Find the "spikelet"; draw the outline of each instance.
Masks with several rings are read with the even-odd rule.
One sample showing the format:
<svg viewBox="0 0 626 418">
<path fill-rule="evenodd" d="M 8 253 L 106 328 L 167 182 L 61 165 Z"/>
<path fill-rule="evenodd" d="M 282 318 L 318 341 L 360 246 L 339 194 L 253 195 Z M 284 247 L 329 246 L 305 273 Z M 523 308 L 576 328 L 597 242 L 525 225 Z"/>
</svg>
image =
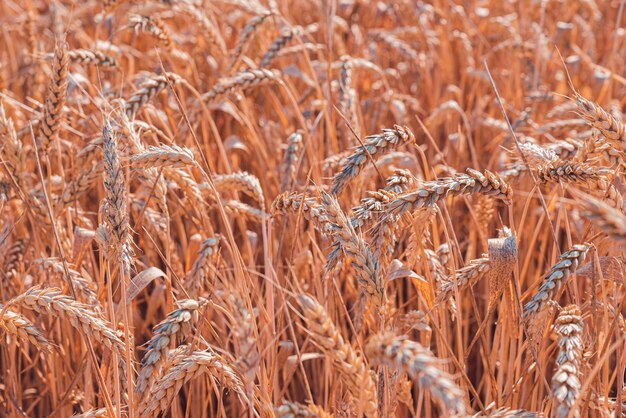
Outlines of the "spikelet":
<svg viewBox="0 0 626 418">
<path fill-rule="evenodd" d="M 376 387 L 371 375 L 365 365 L 363 359 L 343 337 L 323 307 L 312 297 L 305 295 L 298 295 L 298 302 L 302 310 L 304 319 L 307 326 L 306 331 L 310 334 L 313 341 L 332 361 L 334 366 L 344 378 L 349 392 L 361 408 L 364 415 L 368 417 L 377 417 L 377 404 Z"/>
<path fill-rule="evenodd" d="M 91 165 L 87 170 L 81 170 L 77 177 L 71 180 L 66 186 L 60 199 L 60 203 L 65 207 L 78 199 L 91 188 L 92 185 L 99 179 L 102 174 L 103 166 L 99 161 L 98 163 Z"/>
<path fill-rule="evenodd" d="M 415 141 L 415 137 L 409 128 L 395 125 L 393 129 L 383 129 L 382 133 L 365 137 L 363 145 L 356 148 L 343 164 L 341 170 L 334 176 L 330 191 L 331 194 L 339 194 L 347 185 L 352 179 L 356 177 L 365 166 L 369 159 L 368 154 L 375 158 L 386 152 L 394 149 L 403 144 Z"/>
<path fill-rule="evenodd" d="M 184 337 L 188 335 L 192 326 L 198 321 L 198 311 L 206 304 L 206 300 L 185 299 L 177 301 L 177 309 L 169 313 L 166 318 L 153 328 L 153 337 L 147 342 L 146 352 L 142 360 L 141 368 L 134 389 L 137 402 L 139 402 L 150 393 L 155 379 L 167 357 L 172 342 L 176 342 L 178 337 Z"/>
<path fill-rule="evenodd" d="M 67 46 L 64 42 L 55 46 L 54 58 L 51 78 L 41 120 L 39 124 L 36 136 L 40 153 L 45 154 L 52 142 L 57 139 L 63 118 L 63 107 L 65 103 L 67 92 L 67 81 L 69 60 L 69 56 L 67 52 Z"/>
<path fill-rule="evenodd" d="M 462 416 L 466 414 L 465 395 L 449 374 L 437 367 L 442 362 L 427 349 L 416 342 L 411 341 L 402 336 L 396 336 L 387 333 L 372 337 L 366 347 L 367 358 L 375 364 L 382 364 L 408 373 L 418 384 L 424 390 L 428 390 L 434 398 L 438 400 L 447 410 L 455 412 Z"/>
<path fill-rule="evenodd" d="M 157 95 L 168 86 L 170 81 L 173 86 L 182 81 L 181 77 L 173 73 L 167 73 L 162 75 L 154 75 L 144 81 L 138 90 L 134 92 L 124 105 L 124 112 L 129 119 L 133 119 L 140 108 L 144 106 L 149 100 Z"/>
<path fill-rule="evenodd" d="M 322 203 L 325 210 L 328 215 L 329 222 L 329 226 L 331 233 L 341 246 L 341 250 L 351 259 L 351 263 L 357 274 L 357 278 L 360 285 L 364 292 L 373 299 L 377 307 L 384 306 L 386 300 L 385 289 L 378 260 L 367 246 L 362 238 L 354 229 L 349 220 L 342 210 L 334 197 L 324 192 L 322 198 Z"/>
<path fill-rule="evenodd" d="M 242 402 L 247 401 L 241 381 L 234 370 L 222 357 L 211 351 L 195 351 L 191 353 L 174 357 L 171 364 L 166 365 L 167 371 L 155 384 L 150 396 L 144 398 L 144 402 L 138 406 L 138 416 L 142 418 L 155 417 L 169 408 L 172 402 L 181 389 L 184 383 L 203 374 L 208 374 L 221 384 L 237 393 Z"/>
<path fill-rule="evenodd" d="M 559 352 L 555 362 L 555 370 L 552 380 L 552 392 L 556 405 L 556 414 L 557 418 L 580 417 L 578 409 L 571 411 L 581 390 L 580 369 L 583 352 L 583 345 L 582 341 L 583 325 L 582 315 L 580 309 L 577 305 L 567 305 L 560 313 L 554 326 L 558 337 Z"/>
<path fill-rule="evenodd" d="M 277 70 L 259 69 L 249 69 L 241 71 L 230 77 L 220 79 L 208 92 L 202 95 L 202 100 L 206 102 L 212 102 L 239 89 L 244 90 L 278 81 L 280 78 L 280 74 Z"/>
<path fill-rule="evenodd" d="M 588 251 L 592 248 L 590 244 L 583 244 L 581 245 L 575 245 L 569 250 L 561 254 L 558 261 L 543 278 L 542 283 L 537 292 L 524 307 L 524 318 L 527 319 L 537 314 L 545 309 L 546 305 L 549 300 L 554 300 L 564 283 L 566 283 L 570 275 L 575 272 L 578 266 L 584 259 Z"/>
<path fill-rule="evenodd" d="M 4 330 L 7 334 L 14 335 L 24 342 L 29 342 L 42 351 L 48 352 L 52 352 L 52 345 L 48 339 L 43 335 L 42 331 L 33 324 L 27 319 L 21 315 L 6 308 L 0 304 L 0 330 Z"/>
</svg>

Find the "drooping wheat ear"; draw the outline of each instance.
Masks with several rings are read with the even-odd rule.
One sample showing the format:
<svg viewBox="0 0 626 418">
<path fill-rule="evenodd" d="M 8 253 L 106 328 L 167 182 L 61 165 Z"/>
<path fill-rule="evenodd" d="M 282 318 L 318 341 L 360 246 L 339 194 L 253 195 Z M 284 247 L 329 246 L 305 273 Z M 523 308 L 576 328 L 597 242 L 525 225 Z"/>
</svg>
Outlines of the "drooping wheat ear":
<svg viewBox="0 0 626 418">
<path fill-rule="evenodd" d="M 0 304 L 0 329 L 5 331 L 8 334 L 16 336 L 19 339 L 25 342 L 29 342 L 42 351 L 48 352 L 52 352 L 52 343 L 43 335 L 42 331 L 38 328 L 22 315 L 5 308 L 4 306 Z"/>
<path fill-rule="evenodd" d="M 131 157 L 131 163 L 135 169 L 157 169 L 166 167 L 173 168 L 193 167 L 196 163 L 194 158 L 193 153 L 190 149 L 181 147 L 175 144 L 169 145 L 150 146 L 145 150 Z"/>
<path fill-rule="evenodd" d="M 92 307 L 95 312 L 100 310 L 96 292 L 94 289 L 94 283 L 93 279 L 72 268 L 72 265 L 67 265 L 67 271 L 64 267 L 62 261 L 56 258 L 35 259 L 35 263 L 52 275 L 50 278 L 56 276 L 64 280 L 65 280 L 65 272 L 69 273 L 71 281 L 74 287 L 78 292 L 85 303 Z"/>
<path fill-rule="evenodd" d="M 265 204 L 264 194 L 260 183 L 257 177 L 244 171 L 230 174 L 216 175 L 212 178 L 214 185 L 219 192 L 230 191 L 241 192 L 251 197 L 259 203 L 263 208 Z"/>
<path fill-rule="evenodd" d="M 174 169 L 166 168 L 164 172 L 165 177 L 174 181 L 181 189 L 189 201 L 192 202 L 194 208 L 201 211 L 205 205 L 205 199 L 203 195 L 203 192 L 196 180 L 186 171 L 178 168 L 172 168 Z"/>
<path fill-rule="evenodd" d="M 559 351 L 555 363 L 555 370 L 552 380 L 552 395 L 556 404 L 556 417 L 565 418 L 570 416 L 577 417 L 581 416 L 578 409 L 571 411 L 581 390 L 580 369 L 583 351 L 582 335 L 583 331 L 583 322 L 580 308 L 573 304 L 562 309 L 556 320 L 555 327 L 558 338 Z"/>
<path fill-rule="evenodd" d="M 67 91 L 67 81 L 69 58 L 67 51 L 67 45 L 64 43 L 59 43 L 55 47 L 52 73 L 41 120 L 39 124 L 36 136 L 40 153 L 45 154 L 52 142 L 56 140 L 60 129 L 63 117 L 63 107 L 65 103 Z"/>
<path fill-rule="evenodd" d="M 477 259 L 471 260 L 466 266 L 456 271 L 454 278 L 450 277 L 443 280 L 437 296 L 437 301 L 440 302 L 446 301 L 453 296 L 455 287 L 455 281 L 460 291 L 475 284 L 489 272 L 491 268 L 489 258 L 485 257 Z"/>
<path fill-rule="evenodd" d="M 582 183 L 595 182 L 601 177 L 609 173 L 609 169 L 597 169 L 586 164 L 560 160 L 540 166 L 537 170 L 538 179 L 543 183 L 552 182 Z"/>
<path fill-rule="evenodd" d="M 228 200 L 223 202 L 224 208 L 227 213 L 230 213 L 241 217 L 245 220 L 252 222 L 261 222 L 265 216 L 265 212 L 254 207 L 244 203 L 238 200 Z"/>
<path fill-rule="evenodd" d="M 261 68 L 267 68 L 276 56 L 276 54 L 288 44 L 294 37 L 298 36 L 303 33 L 303 29 L 300 27 L 288 28 L 290 27 L 284 27 L 280 32 L 280 33 L 265 53 L 260 61 L 259 66 Z"/>
<path fill-rule="evenodd" d="M 157 95 L 168 86 L 170 82 L 174 85 L 178 83 L 182 82 L 182 78 L 176 74 L 172 73 L 165 73 L 167 74 L 154 75 L 142 82 L 140 88 L 131 95 L 124 105 L 124 112 L 129 119 L 133 119 L 140 108 L 144 106 L 148 101 Z"/>
<path fill-rule="evenodd" d="M 79 199 L 83 194 L 90 190 L 91 187 L 102 174 L 103 166 L 101 162 L 97 162 L 96 164 L 92 164 L 88 169 L 81 170 L 78 175 L 68 183 L 63 191 L 60 201 L 63 207 L 64 207 Z"/>
<path fill-rule="evenodd" d="M 376 417 L 378 408 L 377 403 L 376 385 L 366 365 L 362 356 L 358 354 L 350 343 L 345 340 L 323 307 L 313 298 L 307 295 L 298 295 L 298 302 L 302 310 L 304 319 L 307 326 L 306 330 L 310 335 L 316 346 L 332 361 L 334 366 L 345 379 L 347 388 L 357 404 L 361 408 L 364 415 L 368 417 Z"/>
<path fill-rule="evenodd" d="M 259 15 L 255 16 L 248 20 L 239 35 L 239 39 L 233 50 L 227 72 L 229 72 L 234 69 L 241 59 L 253 35 L 272 14 L 271 12 L 266 12 Z"/>
<path fill-rule="evenodd" d="M 114 57 L 107 55 L 99 51 L 95 51 L 84 49 L 77 49 L 68 51 L 68 56 L 71 63 L 83 64 L 92 65 L 97 65 L 105 67 L 118 67 L 118 62 Z"/>
<path fill-rule="evenodd" d="M 142 31 L 150 34 L 160 42 L 163 46 L 165 48 L 169 50 L 172 46 L 172 39 L 169 31 L 164 23 L 157 17 L 153 17 L 133 14 L 129 16 L 129 26 L 137 32 Z"/>
<path fill-rule="evenodd" d="M 556 154 L 553 150 L 544 147 L 531 142 L 525 142 L 520 144 L 520 148 L 530 166 L 533 167 L 550 162 L 555 162 L 558 158 Z"/>
<path fill-rule="evenodd" d="M 229 94 L 239 89 L 244 90 L 278 81 L 281 75 L 277 70 L 259 69 L 249 69 L 238 72 L 231 77 L 222 78 L 206 93 L 202 95 L 203 101 L 210 102 Z"/>
<path fill-rule="evenodd" d="M 139 402 L 145 397 L 149 395 L 157 376 L 167 357 L 172 342 L 176 342 L 177 339 L 186 337 L 190 332 L 192 326 L 198 321 L 198 311 L 205 305 L 207 301 L 203 299 L 199 300 L 187 299 L 176 301 L 177 308 L 173 311 L 161 322 L 153 328 L 153 335 L 146 345 L 146 352 L 142 360 L 141 368 L 134 389 L 136 395 L 136 401 Z"/>
<path fill-rule="evenodd" d="M 495 410 L 488 414 L 477 414 L 472 416 L 472 418 L 537 418 L 542 416 L 541 414 L 520 409 L 511 409 L 506 407 L 502 407 Z"/>
<path fill-rule="evenodd" d="M 280 171 L 281 175 L 281 192 L 284 192 L 288 190 L 295 180 L 296 168 L 298 160 L 298 153 L 301 146 L 303 135 L 303 131 L 299 130 L 290 135 L 287 139 L 287 146 L 286 146 L 281 169 Z"/>
<path fill-rule="evenodd" d="M 605 233 L 613 240 L 617 243 L 622 244 L 626 244 L 626 217 L 623 212 L 612 207 L 590 196 L 578 192 L 575 196 L 580 198 L 575 201 L 583 207 L 583 216 L 590 220 L 596 226 Z"/>
<path fill-rule="evenodd" d="M 585 119 L 591 126 L 599 131 L 607 140 L 612 146 L 619 150 L 624 150 L 624 137 L 625 129 L 623 124 L 614 118 L 611 114 L 595 103 L 587 99 L 576 93 L 575 98 L 581 117 Z"/>
<path fill-rule="evenodd" d="M 271 208 L 271 212 L 273 216 L 280 214 L 286 214 L 290 212 L 297 214 L 301 213 L 304 218 L 310 221 L 315 225 L 317 229 L 324 233 L 328 233 L 328 216 L 325 209 L 316 198 L 308 197 L 300 193 L 294 192 L 285 192 L 277 197 L 272 204 Z"/>
<path fill-rule="evenodd" d="M 399 39 L 391 33 L 387 31 L 382 30 L 370 31 L 370 36 L 375 40 L 383 43 L 395 50 L 405 57 L 413 61 L 417 61 L 419 56 L 415 49 L 405 42 Z"/>
<path fill-rule="evenodd" d="M 435 357 L 432 352 L 419 344 L 410 340 L 403 336 L 395 336 L 389 333 L 373 336 L 366 346 L 367 358 L 374 363 L 386 365 L 393 368 L 407 372 L 411 378 L 416 380 L 421 389 L 429 391 L 433 397 L 439 401 L 447 410 L 455 412 L 462 416 L 466 414 L 465 394 L 454 381 L 453 377 L 439 368 L 441 360 Z"/>
<path fill-rule="evenodd" d="M 385 302 L 385 288 L 378 261 L 365 243 L 362 236 L 356 232 L 354 228 L 334 197 L 329 194 L 324 192 L 322 195 L 322 204 L 328 216 L 330 232 L 341 247 L 346 256 L 351 259 L 351 263 L 357 273 L 357 278 L 360 285 L 364 292 L 374 300 L 376 306 L 383 306 Z"/>
<path fill-rule="evenodd" d="M 343 164 L 341 170 L 334 176 L 330 191 L 333 194 L 339 194 L 346 187 L 350 180 L 356 177 L 365 166 L 370 157 L 376 158 L 382 154 L 396 148 L 401 145 L 415 141 L 415 137 L 409 128 L 395 125 L 393 129 L 383 129 L 382 133 L 368 136 L 364 140 L 363 146 L 358 146 Z"/>
<path fill-rule="evenodd" d="M 419 184 L 417 189 L 400 195 L 388 204 L 385 210 L 387 216 L 392 215 L 399 216 L 408 211 L 430 207 L 436 205 L 436 203 L 450 195 L 455 196 L 455 195 L 479 193 L 501 199 L 508 202 L 512 199 L 513 192 L 510 186 L 499 176 L 487 170 L 482 173 L 478 171 L 468 168 L 465 174 L 459 174 L 454 177 L 426 182 Z"/>
<path fill-rule="evenodd" d="M 103 146 L 104 168 L 103 174 L 104 186 L 106 194 L 104 202 L 105 208 L 104 214 L 111 241 L 112 251 L 108 256 L 121 263 L 126 272 L 130 268 L 132 251 L 126 200 L 126 191 L 124 177 L 124 173 L 121 165 L 117 147 L 117 140 L 116 135 L 108 121 L 105 121 L 103 129 Z"/>
<path fill-rule="evenodd" d="M 584 259 L 588 251 L 592 248 L 591 244 L 586 243 L 581 245 L 575 245 L 569 250 L 561 254 L 558 261 L 543 278 L 542 284 L 524 308 L 524 318 L 527 319 L 537 314 L 546 308 L 547 302 L 555 299 L 563 284 L 566 283 L 570 275 L 575 272 L 578 266 Z"/>
<path fill-rule="evenodd" d="M 6 163 L 11 175 L 19 185 L 21 173 L 24 173 L 23 166 L 24 158 L 22 154 L 22 144 L 18 139 L 13 120 L 7 116 L 3 103 L 0 100 L 0 155 Z"/>
<path fill-rule="evenodd" d="M 167 365 L 168 371 L 157 381 L 150 395 L 144 398 L 145 402 L 138 407 L 138 413 L 141 418 L 156 417 L 163 411 L 167 410 L 185 382 L 206 373 L 229 389 L 237 393 L 242 402 L 248 402 L 241 381 L 231 366 L 221 357 L 212 351 L 195 351 L 187 355 L 174 357 L 172 365 Z"/>
<path fill-rule="evenodd" d="M 290 402 L 284 401 L 280 406 L 275 408 L 275 413 L 278 418 L 330 418 L 334 416 L 326 412 L 319 406 L 312 404 L 305 405 L 295 402 Z"/>
<path fill-rule="evenodd" d="M 213 264 L 219 249 L 218 245 L 221 240 L 221 235 L 216 235 L 216 236 L 205 239 L 201 244 L 198 255 L 191 268 L 186 274 L 185 283 L 185 287 L 190 294 L 197 296 L 204 287 L 206 279 L 211 277 L 211 269 L 214 268 Z"/>
<path fill-rule="evenodd" d="M 124 357 L 125 344 L 107 321 L 94 314 L 92 307 L 81 303 L 63 294 L 56 288 L 49 288 L 33 287 L 15 298 L 9 303 L 13 306 L 22 306 L 42 314 L 48 314 L 55 318 L 59 318 L 68 322 L 75 328 L 117 354 L 123 373 L 119 374 L 125 385 L 125 371 L 127 366 Z"/>
</svg>

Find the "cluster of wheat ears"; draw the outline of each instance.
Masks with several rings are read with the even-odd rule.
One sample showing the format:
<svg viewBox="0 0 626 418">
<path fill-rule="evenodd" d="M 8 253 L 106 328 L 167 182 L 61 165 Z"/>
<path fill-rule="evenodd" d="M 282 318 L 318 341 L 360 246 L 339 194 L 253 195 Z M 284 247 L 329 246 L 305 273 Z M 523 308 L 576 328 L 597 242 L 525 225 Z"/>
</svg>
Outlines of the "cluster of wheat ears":
<svg viewBox="0 0 626 418">
<path fill-rule="evenodd" d="M 537 417 L 621 417 L 625 411 L 626 323 L 622 314 L 625 295 L 626 194 L 626 87 L 624 1 L 368 0 L 2 0 L 0 10 L 0 417 Z"/>
</svg>

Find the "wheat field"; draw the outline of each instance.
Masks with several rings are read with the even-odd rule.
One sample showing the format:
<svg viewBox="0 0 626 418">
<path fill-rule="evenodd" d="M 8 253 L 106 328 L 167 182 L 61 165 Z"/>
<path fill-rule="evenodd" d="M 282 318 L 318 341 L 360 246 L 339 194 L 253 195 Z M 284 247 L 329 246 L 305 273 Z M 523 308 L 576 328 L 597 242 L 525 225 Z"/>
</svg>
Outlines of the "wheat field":
<svg viewBox="0 0 626 418">
<path fill-rule="evenodd" d="M 626 323 L 624 319 L 626 220 L 623 194 L 626 188 L 626 36 L 623 0 L 168 0 L 0 0 L 0 417 L 284 417 L 622 417 L 625 412 Z"/>
</svg>

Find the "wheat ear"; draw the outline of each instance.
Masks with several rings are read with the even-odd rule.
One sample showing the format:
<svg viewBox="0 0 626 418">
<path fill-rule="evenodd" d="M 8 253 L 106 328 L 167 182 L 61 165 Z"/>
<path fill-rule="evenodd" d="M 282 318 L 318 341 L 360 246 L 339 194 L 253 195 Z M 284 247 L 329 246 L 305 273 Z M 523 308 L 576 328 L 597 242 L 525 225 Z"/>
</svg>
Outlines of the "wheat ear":
<svg viewBox="0 0 626 418">
<path fill-rule="evenodd" d="M 356 231 L 334 197 L 324 192 L 322 198 L 323 207 L 328 215 L 329 223 L 328 225 L 332 235 L 339 244 L 342 250 L 352 261 L 352 265 L 357 273 L 358 281 L 362 288 L 375 302 L 376 306 L 383 306 L 385 302 L 385 289 L 378 260 L 367 246 L 364 240 Z"/>
<path fill-rule="evenodd" d="M 242 401 L 247 401 L 242 382 L 230 365 L 220 356 L 210 351 L 195 351 L 189 354 L 174 357 L 172 364 L 168 366 L 167 372 L 157 381 L 150 396 L 146 398 L 148 402 L 138 408 L 140 418 L 155 417 L 169 408 L 172 402 L 184 384 L 190 380 L 205 373 L 221 382 L 224 386 L 237 393 Z"/>
<path fill-rule="evenodd" d="M 582 335 L 583 331 L 583 322 L 580 308 L 576 305 L 569 305 L 562 309 L 556 320 L 555 329 L 558 336 L 559 351 L 555 363 L 555 370 L 552 380 L 552 392 L 556 405 L 556 414 L 557 418 L 580 417 L 578 409 L 572 411 L 581 390 L 580 369 L 583 351 Z"/>
<path fill-rule="evenodd" d="M 363 145 L 356 148 L 350 156 L 345 160 L 340 171 L 334 176 L 330 191 L 331 194 L 339 194 L 347 185 L 350 181 L 358 175 L 367 163 L 369 158 L 376 158 L 383 153 L 394 149 L 401 145 L 410 142 L 414 142 L 415 138 L 412 132 L 408 127 L 395 125 L 392 129 L 385 129 L 379 134 L 367 136 L 364 140 Z"/>
<path fill-rule="evenodd" d="M 298 302 L 302 310 L 307 327 L 306 329 L 315 343 L 333 363 L 333 364 L 346 380 L 348 391 L 362 409 L 364 415 L 368 417 L 376 417 L 378 413 L 377 399 L 375 382 L 365 364 L 363 359 L 343 337 L 323 307 L 312 297 L 305 295 L 298 295 Z"/>
<path fill-rule="evenodd" d="M 421 389 L 427 390 L 447 409 L 455 412 L 462 416 L 466 413 L 465 395 L 450 375 L 439 368 L 441 361 L 434 356 L 432 352 L 416 342 L 410 341 L 406 337 L 389 334 L 383 334 L 372 337 L 365 348 L 368 359 L 374 363 L 386 365 L 393 368 L 407 372 L 419 385 Z"/>
<path fill-rule="evenodd" d="M 548 301 L 554 299 L 564 283 L 566 283 L 570 275 L 575 272 L 578 266 L 584 259 L 588 251 L 592 248 L 590 244 L 583 244 L 581 245 L 575 245 L 569 250 L 561 254 L 557 263 L 551 267 L 549 271 L 544 277 L 541 285 L 528 303 L 524 306 L 524 319 L 529 318 L 544 310 Z"/>
<path fill-rule="evenodd" d="M 249 69 L 241 71 L 230 77 L 222 78 L 206 93 L 202 95 L 203 101 L 210 102 L 227 95 L 239 89 L 244 90 L 263 85 L 280 80 L 280 74 L 277 70 L 259 69 Z"/>
<path fill-rule="evenodd" d="M 29 342 L 42 351 L 47 352 L 52 352 L 52 344 L 43 334 L 41 330 L 20 314 L 12 311 L 0 304 L 0 329 L 2 329 L 8 334 L 16 336 L 19 339 L 25 342 Z"/>
<path fill-rule="evenodd" d="M 67 51 L 67 46 L 64 42 L 55 46 L 52 74 L 45 102 L 41 121 L 38 126 L 37 137 L 40 154 L 45 154 L 52 142 L 56 140 L 61 126 L 63 115 L 63 107 L 65 103 L 67 91 L 67 81 L 69 58 Z"/>
<path fill-rule="evenodd" d="M 144 81 L 138 90 L 134 92 L 124 105 L 124 112 L 129 119 L 133 119 L 140 108 L 144 106 L 148 101 L 157 95 L 168 86 L 170 82 L 174 85 L 178 83 L 182 82 L 182 78 L 176 74 L 172 73 L 167 73 L 160 75 L 154 75 Z"/>
<path fill-rule="evenodd" d="M 200 300 L 186 299 L 177 301 L 177 308 L 169 314 L 166 318 L 153 328 L 153 335 L 147 344 L 146 352 L 143 358 L 141 367 L 134 390 L 137 396 L 136 401 L 141 403 L 141 399 L 148 395 L 154 384 L 155 379 L 164 363 L 168 354 L 171 342 L 176 340 L 178 336 L 186 336 L 190 331 L 192 326 L 197 322 L 199 309 L 206 304 L 206 300 Z"/>
</svg>

